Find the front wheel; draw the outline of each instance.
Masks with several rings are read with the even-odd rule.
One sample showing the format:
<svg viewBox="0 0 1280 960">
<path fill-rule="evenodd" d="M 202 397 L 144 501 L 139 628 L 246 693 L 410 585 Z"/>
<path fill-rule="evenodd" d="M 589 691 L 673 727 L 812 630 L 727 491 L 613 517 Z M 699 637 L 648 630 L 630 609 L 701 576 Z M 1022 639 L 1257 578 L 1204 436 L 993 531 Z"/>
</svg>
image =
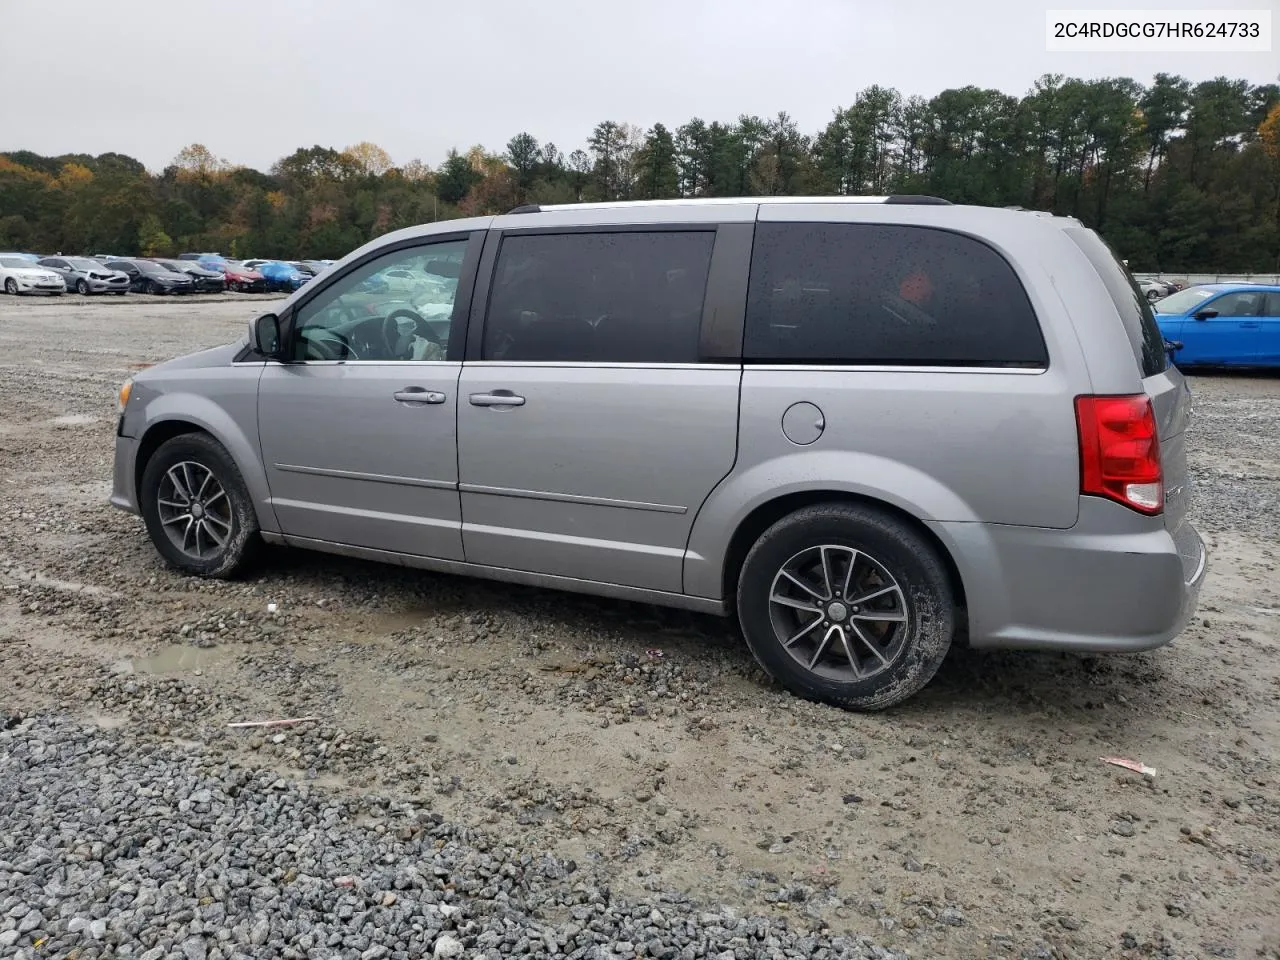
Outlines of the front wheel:
<svg viewBox="0 0 1280 960">
<path fill-rule="evenodd" d="M 83 296 L 87 296 L 90 291 L 87 282 L 83 279 L 79 279 L 76 284 L 76 289 L 77 293 Z"/>
<path fill-rule="evenodd" d="M 153 544 L 168 563 L 185 574 L 213 578 L 229 578 L 247 567 L 260 545 L 259 528 L 252 502 L 240 473 L 224 447 L 207 434 L 185 434 L 163 443 L 144 468 L 140 492 L 141 511 Z"/>
<path fill-rule="evenodd" d="M 4 288 L 6 294 L 16 296 L 18 293 L 18 289 L 15 279 L 9 278 L 5 281 Z"/>
<path fill-rule="evenodd" d="M 748 645 L 763 668 L 795 695 L 853 710 L 880 710 L 910 698 L 930 681 L 946 655 L 956 629 L 955 601 L 947 571 L 933 546 L 910 527 L 879 510 L 861 505 L 830 503 L 803 508 L 773 524 L 749 551 L 739 576 L 737 602 L 739 620 Z"/>
</svg>

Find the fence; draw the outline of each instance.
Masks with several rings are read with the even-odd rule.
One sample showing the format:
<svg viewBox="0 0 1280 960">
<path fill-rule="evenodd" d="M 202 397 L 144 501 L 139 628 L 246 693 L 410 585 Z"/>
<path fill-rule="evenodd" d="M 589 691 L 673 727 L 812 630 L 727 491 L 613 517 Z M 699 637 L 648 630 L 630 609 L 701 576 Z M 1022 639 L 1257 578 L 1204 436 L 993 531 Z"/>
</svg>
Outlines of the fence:
<svg viewBox="0 0 1280 960">
<path fill-rule="evenodd" d="M 1182 280 L 1189 286 L 1193 285 L 1213 283 L 1230 283 L 1245 282 L 1274 285 L 1280 285 L 1280 274 L 1276 273 L 1260 274 L 1234 274 L 1188 273 L 1171 272 L 1159 274 L 1142 272 L 1134 275 L 1140 279 L 1151 279 L 1165 281 Z"/>
</svg>

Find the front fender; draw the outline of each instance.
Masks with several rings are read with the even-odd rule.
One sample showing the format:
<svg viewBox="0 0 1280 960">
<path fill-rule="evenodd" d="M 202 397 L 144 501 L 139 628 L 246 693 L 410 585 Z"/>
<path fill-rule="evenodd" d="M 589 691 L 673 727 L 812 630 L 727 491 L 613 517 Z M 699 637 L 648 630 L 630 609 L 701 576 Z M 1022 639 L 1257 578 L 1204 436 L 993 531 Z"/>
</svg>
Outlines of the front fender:
<svg viewBox="0 0 1280 960">
<path fill-rule="evenodd" d="M 253 392 L 235 392 L 220 403 L 204 395 L 180 391 L 149 394 L 142 383 L 136 384 L 134 400 L 141 400 L 136 436 L 140 439 L 140 450 L 147 448 L 146 437 L 154 429 L 177 422 L 187 423 L 208 433 L 225 447 L 240 472 L 255 508 L 261 530 L 276 532 L 278 527 L 270 502 L 270 492 L 261 459 L 257 427 L 255 380 Z M 140 478 L 142 467 L 140 463 L 135 474 Z"/>
<path fill-rule="evenodd" d="M 723 572 L 731 537 L 752 512 L 769 502 L 791 494 L 820 491 L 857 496 L 882 501 L 923 521 L 975 521 L 979 519 L 969 504 L 935 478 L 901 462 L 868 454 L 838 451 L 798 451 L 753 465 L 748 469 L 730 474 L 713 490 L 699 512 L 692 529 L 683 568 L 685 594 L 720 600 L 723 592 Z"/>
</svg>

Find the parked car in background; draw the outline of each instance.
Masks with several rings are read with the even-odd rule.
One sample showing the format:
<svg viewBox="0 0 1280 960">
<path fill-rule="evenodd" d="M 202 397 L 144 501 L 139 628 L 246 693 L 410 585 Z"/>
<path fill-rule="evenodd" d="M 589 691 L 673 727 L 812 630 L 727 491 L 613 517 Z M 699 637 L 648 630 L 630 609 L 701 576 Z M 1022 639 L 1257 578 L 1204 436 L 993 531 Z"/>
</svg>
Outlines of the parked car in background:
<svg viewBox="0 0 1280 960">
<path fill-rule="evenodd" d="M 247 258 L 241 261 L 244 265 L 246 267 L 250 269 L 259 270 L 261 266 L 272 261 L 265 258 Z"/>
<path fill-rule="evenodd" d="M 196 292 L 224 292 L 228 286 L 224 272 L 204 267 L 198 261 L 184 260 L 167 260 L 155 259 L 154 261 L 163 267 L 176 273 L 186 274 L 191 277 Z"/>
<path fill-rule="evenodd" d="M 1169 288 L 1164 284 L 1158 281 L 1149 279 L 1137 279 L 1137 283 L 1141 291 L 1149 302 L 1153 302 L 1167 296 L 1170 292 Z"/>
<path fill-rule="evenodd" d="M 1159 301 L 1153 305 L 1162 334 L 1175 348 L 1172 352 L 1174 364 L 1180 368 L 1204 366 L 1280 368 L 1280 286 L 1238 283 L 1192 286 Z"/>
<path fill-rule="evenodd" d="M 189 293 L 194 290 L 194 283 L 188 275 L 174 271 L 150 260 L 140 259 L 121 259 L 109 261 L 106 265 L 110 269 L 122 271 L 129 276 L 131 287 L 134 291 L 156 295 Z"/>
<path fill-rule="evenodd" d="M 65 292 L 66 288 L 63 278 L 57 273 L 49 269 L 39 266 L 37 262 L 16 255 L 0 255 L 0 288 L 7 294 L 13 295 L 24 294 L 40 294 L 59 295 Z"/>
<path fill-rule="evenodd" d="M 231 577 L 263 542 L 734 616 L 760 665 L 796 695 L 856 709 L 883 709 L 921 690 L 961 636 L 974 648 L 1136 652 L 1170 642 L 1193 616 L 1209 560 L 1188 513 L 1187 382 L 1169 363 L 1152 310 L 1106 242 L 1076 219 L 900 198 L 831 198 L 820 203 L 772 199 L 568 205 L 403 229 L 355 250 L 323 283 L 306 286 L 250 323 L 247 338 L 145 369 L 121 387 L 111 503 L 141 515 L 157 552 L 187 575 Z M 441 297 L 427 314 L 366 293 L 364 278 L 393 270 L 428 276 Z"/>
<path fill-rule="evenodd" d="M 256 269 L 263 276 L 268 290 L 290 292 L 297 290 L 310 279 L 288 263 L 277 261 L 262 261 Z"/>
<path fill-rule="evenodd" d="M 0 257 L 15 258 L 25 260 L 35 264 L 41 259 L 39 255 L 35 254 L 20 252 L 5 251 L 0 253 Z"/>
<path fill-rule="evenodd" d="M 305 261 L 292 261 L 288 264 L 308 278 L 313 278 L 320 272 Z"/>
<path fill-rule="evenodd" d="M 128 292 L 131 284 L 129 276 L 124 272 L 110 269 L 103 263 L 89 257 L 48 257 L 39 261 L 40 265 L 58 273 L 62 278 L 68 290 L 73 290 L 82 295 L 112 293 L 122 295 Z"/>
<path fill-rule="evenodd" d="M 203 260 L 207 258 L 215 258 L 222 259 L 222 254 L 215 252 L 205 252 L 201 253 L 187 252 L 179 255 L 178 260 Z"/>
<path fill-rule="evenodd" d="M 253 293 L 264 292 L 268 289 L 266 281 L 261 273 L 245 266 L 240 261 L 228 260 L 222 260 L 223 270 L 228 289 L 240 292 Z"/>
</svg>

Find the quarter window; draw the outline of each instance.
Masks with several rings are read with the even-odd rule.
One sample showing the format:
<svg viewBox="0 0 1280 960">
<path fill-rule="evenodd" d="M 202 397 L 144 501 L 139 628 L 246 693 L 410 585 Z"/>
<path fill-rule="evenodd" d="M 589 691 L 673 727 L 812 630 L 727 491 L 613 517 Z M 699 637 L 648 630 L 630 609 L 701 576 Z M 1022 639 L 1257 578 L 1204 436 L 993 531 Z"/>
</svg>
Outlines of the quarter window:
<svg viewBox="0 0 1280 960">
<path fill-rule="evenodd" d="M 932 228 L 875 224 L 759 223 L 756 230 L 748 298 L 744 357 L 757 362 L 911 365 L 1042 366 L 1048 362 L 1045 344 L 1033 309 L 1022 286 L 1007 261 L 987 245 L 966 236 Z"/>
<path fill-rule="evenodd" d="M 457 290 L 468 240 L 463 239 L 393 250 L 348 272 L 303 305 L 296 313 L 296 331 L 292 348 L 295 360 L 389 361 L 435 361 L 447 359 L 447 347 L 455 319 Z"/>
<path fill-rule="evenodd" d="M 533 362 L 697 363 L 700 325 L 715 234 L 710 231 L 636 231 L 559 234 L 507 235 L 501 243 L 485 324 L 482 354 L 484 359 Z"/>
</svg>

